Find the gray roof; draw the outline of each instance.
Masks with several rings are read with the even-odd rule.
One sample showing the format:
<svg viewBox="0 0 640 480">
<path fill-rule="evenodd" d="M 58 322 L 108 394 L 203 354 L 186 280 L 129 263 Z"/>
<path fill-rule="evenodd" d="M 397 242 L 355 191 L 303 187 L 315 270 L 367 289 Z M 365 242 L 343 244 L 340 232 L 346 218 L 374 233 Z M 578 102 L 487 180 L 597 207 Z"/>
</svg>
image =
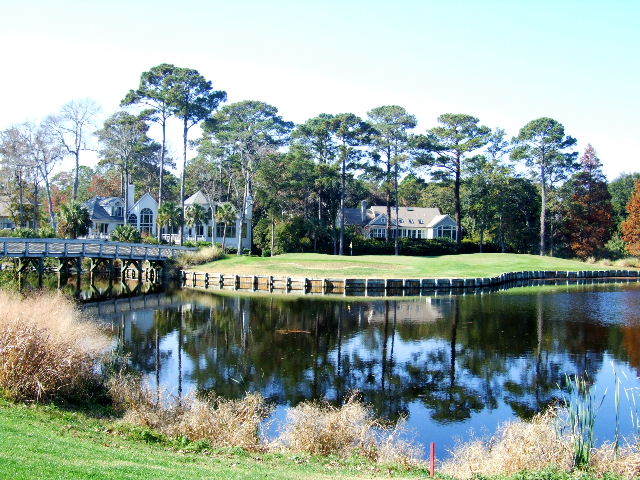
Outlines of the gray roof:
<svg viewBox="0 0 640 480">
<path fill-rule="evenodd" d="M 445 217 L 438 208 L 410 207 L 399 207 L 398 212 L 398 226 L 412 228 L 425 228 L 434 224 L 434 220 L 440 220 Z M 382 226 L 386 225 L 387 218 L 386 213 L 386 206 L 370 206 L 365 210 L 363 219 L 363 211 L 359 208 L 345 208 L 345 222 L 347 225 L 372 226 Z M 391 216 L 391 225 L 396 225 L 396 220 L 395 207 L 392 207 Z"/>
<path fill-rule="evenodd" d="M 92 221 L 103 221 L 122 222 L 124 217 L 119 217 L 113 216 L 108 213 L 103 206 L 104 202 L 104 197 L 95 197 L 84 203 L 90 213 L 90 217 Z M 115 197 L 109 197 L 109 199 L 113 199 Z"/>
</svg>

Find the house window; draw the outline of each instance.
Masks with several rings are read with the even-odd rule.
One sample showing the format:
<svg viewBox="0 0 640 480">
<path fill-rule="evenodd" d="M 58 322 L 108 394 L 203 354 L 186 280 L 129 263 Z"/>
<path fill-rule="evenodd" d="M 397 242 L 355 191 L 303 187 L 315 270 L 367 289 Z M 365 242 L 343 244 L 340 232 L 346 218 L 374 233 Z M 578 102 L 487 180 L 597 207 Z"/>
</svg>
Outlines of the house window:
<svg viewBox="0 0 640 480">
<path fill-rule="evenodd" d="M 457 238 L 456 231 L 456 227 L 450 226 L 441 226 L 436 228 L 436 238 L 446 238 L 454 240 Z"/>
<path fill-rule="evenodd" d="M 103 223 L 99 224 L 99 230 L 101 234 L 107 234 L 108 232 L 108 224 L 106 223 Z"/>
<path fill-rule="evenodd" d="M 130 214 L 128 218 L 128 223 L 134 226 L 137 226 L 137 216 L 134 214 Z"/>
<path fill-rule="evenodd" d="M 373 228 L 371 231 L 370 237 L 373 238 L 385 238 L 385 230 L 387 229 L 381 228 Z"/>
<path fill-rule="evenodd" d="M 245 221 L 242 225 L 242 238 L 247 238 L 247 224 Z"/>
<path fill-rule="evenodd" d="M 213 227 L 212 226 L 208 226 L 207 229 L 207 235 L 208 237 L 212 237 L 213 229 Z"/>
<path fill-rule="evenodd" d="M 152 234 L 153 220 L 153 212 L 148 208 L 143 208 L 140 213 L 140 230 L 142 234 L 148 235 Z"/>
<path fill-rule="evenodd" d="M 199 236 L 203 236 L 204 234 L 204 225 L 199 223 L 195 225 L 196 235 Z"/>
<path fill-rule="evenodd" d="M 237 225 L 233 224 L 226 227 L 226 236 L 227 238 L 236 236 L 236 226 Z M 225 223 L 218 223 L 216 226 L 216 237 L 221 238 L 225 235 L 224 234 Z"/>
<path fill-rule="evenodd" d="M 117 204 L 116 204 L 113 209 L 113 216 L 120 217 L 124 216 L 123 215 L 123 208 L 121 205 Z"/>
</svg>

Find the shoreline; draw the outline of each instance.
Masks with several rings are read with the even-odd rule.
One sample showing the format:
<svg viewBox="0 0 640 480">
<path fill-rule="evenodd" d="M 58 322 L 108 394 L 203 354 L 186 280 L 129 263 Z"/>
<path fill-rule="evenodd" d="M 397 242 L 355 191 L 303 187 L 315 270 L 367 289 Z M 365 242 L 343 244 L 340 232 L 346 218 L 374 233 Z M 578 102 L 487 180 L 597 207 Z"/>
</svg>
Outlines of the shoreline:
<svg viewBox="0 0 640 480">
<path fill-rule="evenodd" d="M 581 284 L 596 281 L 603 283 L 619 280 L 633 282 L 640 280 L 640 270 L 611 270 L 549 271 L 530 271 L 508 272 L 491 277 L 473 278 L 460 277 L 456 278 L 315 278 L 267 275 L 245 275 L 211 272 L 196 270 L 180 270 L 178 274 L 179 284 L 181 288 L 207 291 L 211 290 L 275 294 L 324 295 L 363 296 L 385 297 L 390 296 L 419 296 L 429 293 L 481 291 L 494 291 L 526 286 L 536 286 L 537 281 L 542 285 L 555 281 Z"/>
</svg>

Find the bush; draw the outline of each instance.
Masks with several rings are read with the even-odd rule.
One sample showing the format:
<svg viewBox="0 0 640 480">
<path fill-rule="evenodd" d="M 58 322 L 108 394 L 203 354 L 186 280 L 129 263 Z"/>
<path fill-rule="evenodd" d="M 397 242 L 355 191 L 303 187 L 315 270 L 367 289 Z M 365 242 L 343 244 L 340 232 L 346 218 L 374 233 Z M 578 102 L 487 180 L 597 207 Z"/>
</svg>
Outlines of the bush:
<svg viewBox="0 0 640 480">
<path fill-rule="evenodd" d="M 480 250 L 479 244 L 475 242 L 464 240 L 459 248 L 453 240 L 441 238 L 435 239 L 420 239 L 400 238 L 399 245 L 400 254 L 414 256 L 429 256 L 446 255 L 462 253 L 478 253 Z M 388 242 L 383 239 L 368 238 L 358 235 L 352 237 L 349 241 L 353 241 L 353 253 L 357 255 L 380 255 L 384 254 L 389 255 L 394 253 L 394 244 L 392 240 Z M 483 246 L 483 252 L 495 252 L 499 251 L 498 245 L 486 243 Z"/>
<path fill-rule="evenodd" d="M 163 243 L 165 243 L 160 241 L 155 237 L 151 236 L 143 236 L 141 240 L 143 242 L 142 243 L 154 245 L 159 245 Z"/>
<path fill-rule="evenodd" d="M 131 225 L 127 224 L 117 226 L 112 232 L 110 237 L 112 241 L 122 242 L 129 243 L 139 243 L 142 241 L 142 237 L 140 231 L 135 227 Z"/>
<path fill-rule="evenodd" d="M 620 234 L 616 233 L 612 237 L 605 245 L 604 250 L 602 253 L 602 256 L 607 258 L 614 259 L 614 260 L 623 258 L 628 254 L 625 243 Z"/>
<path fill-rule="evenodd" d="M 37 237 L 40 238 L 55 238 L 58 236 L 52 226 L 44 226 L 37 230 Z"/>
<path fill-rule="evenodd" d="M 37 232 L 33 229 L 29 228 L 24 228 L 20 227 L 13 230 L 13 235 L 11 235 L 12 237 L 23 238 L 37 238 L 38 236 Z"/>
<path fill-rule="evenodd" d="M 102 354 L 108 342 L 94 324 L 81 320 L 81 315 L 72 302 L 60 294 L 31 295 L 27 300 L 0 291 L 0 388 L 9 398 L 26 401 L 77 400 L 91 395 L 100 383 L 96 373 Z"/>
<path fill-rule="evenodd" d="M 274 254 L 308 252 L 312 250 L 313 244 L 313 236 L 316 229 L 313 223 L 301 216 L 296 216 L 289 219 L 282 221 L 276 223 L 274 230 L 275 235 L 274 244 Z M 271 222 L 266 217 L 258 221 L 253 230 L 253 239 L 254 243 L 264 257 L 265 250 L 271 253 Z"/>
</svg>

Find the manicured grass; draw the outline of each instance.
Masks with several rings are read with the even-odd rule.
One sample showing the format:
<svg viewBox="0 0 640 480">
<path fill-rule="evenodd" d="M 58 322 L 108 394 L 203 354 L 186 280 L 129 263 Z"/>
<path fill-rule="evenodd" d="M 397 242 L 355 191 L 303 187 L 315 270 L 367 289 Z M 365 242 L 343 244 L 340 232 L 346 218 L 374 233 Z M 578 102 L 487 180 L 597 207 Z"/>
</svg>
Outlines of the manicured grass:
<svg viewBox="0 0 640 480">
<path fill-rule="evenodd" d="M 31 479 L 91 479 L 136 480 L 167 479 L 303 479 L 366 479 L 395 477 L 404 478 L 422 478 L 427 475 L 425 471 L 394 469 L 377 466 L 361 459 L 341 460 L 334 458 L 312 458 L 301 456 L 251 453 L 237 449 L 211 452 L 194 450 L 202 449 L 204 445 L 172 442 L 153 432 L 138 428 L 121 426 L 115 423 L 89 417 L 81 413 L 64 411 L 52 406 L 27 406 L 0 400 L 0 478 L 16 480 Z"/>
<path fill-rule="evenodd" d="M 195 267 L 199 271 L 254 275 L 271 275 L 315 278 L 320 277 L 333 278 L 411 278 L 488 277 L 507 272 L 530 270 L 598 270 L 607 268 L 578 261 L 532 255 L 491 253 L 437 256 L 429 257 L 396 256 L 388 255 L 340 256 L 305 253 L 279 255 L 274 257 L 252 257 L 231 255 L 226 258 Z"/>
</svg>

